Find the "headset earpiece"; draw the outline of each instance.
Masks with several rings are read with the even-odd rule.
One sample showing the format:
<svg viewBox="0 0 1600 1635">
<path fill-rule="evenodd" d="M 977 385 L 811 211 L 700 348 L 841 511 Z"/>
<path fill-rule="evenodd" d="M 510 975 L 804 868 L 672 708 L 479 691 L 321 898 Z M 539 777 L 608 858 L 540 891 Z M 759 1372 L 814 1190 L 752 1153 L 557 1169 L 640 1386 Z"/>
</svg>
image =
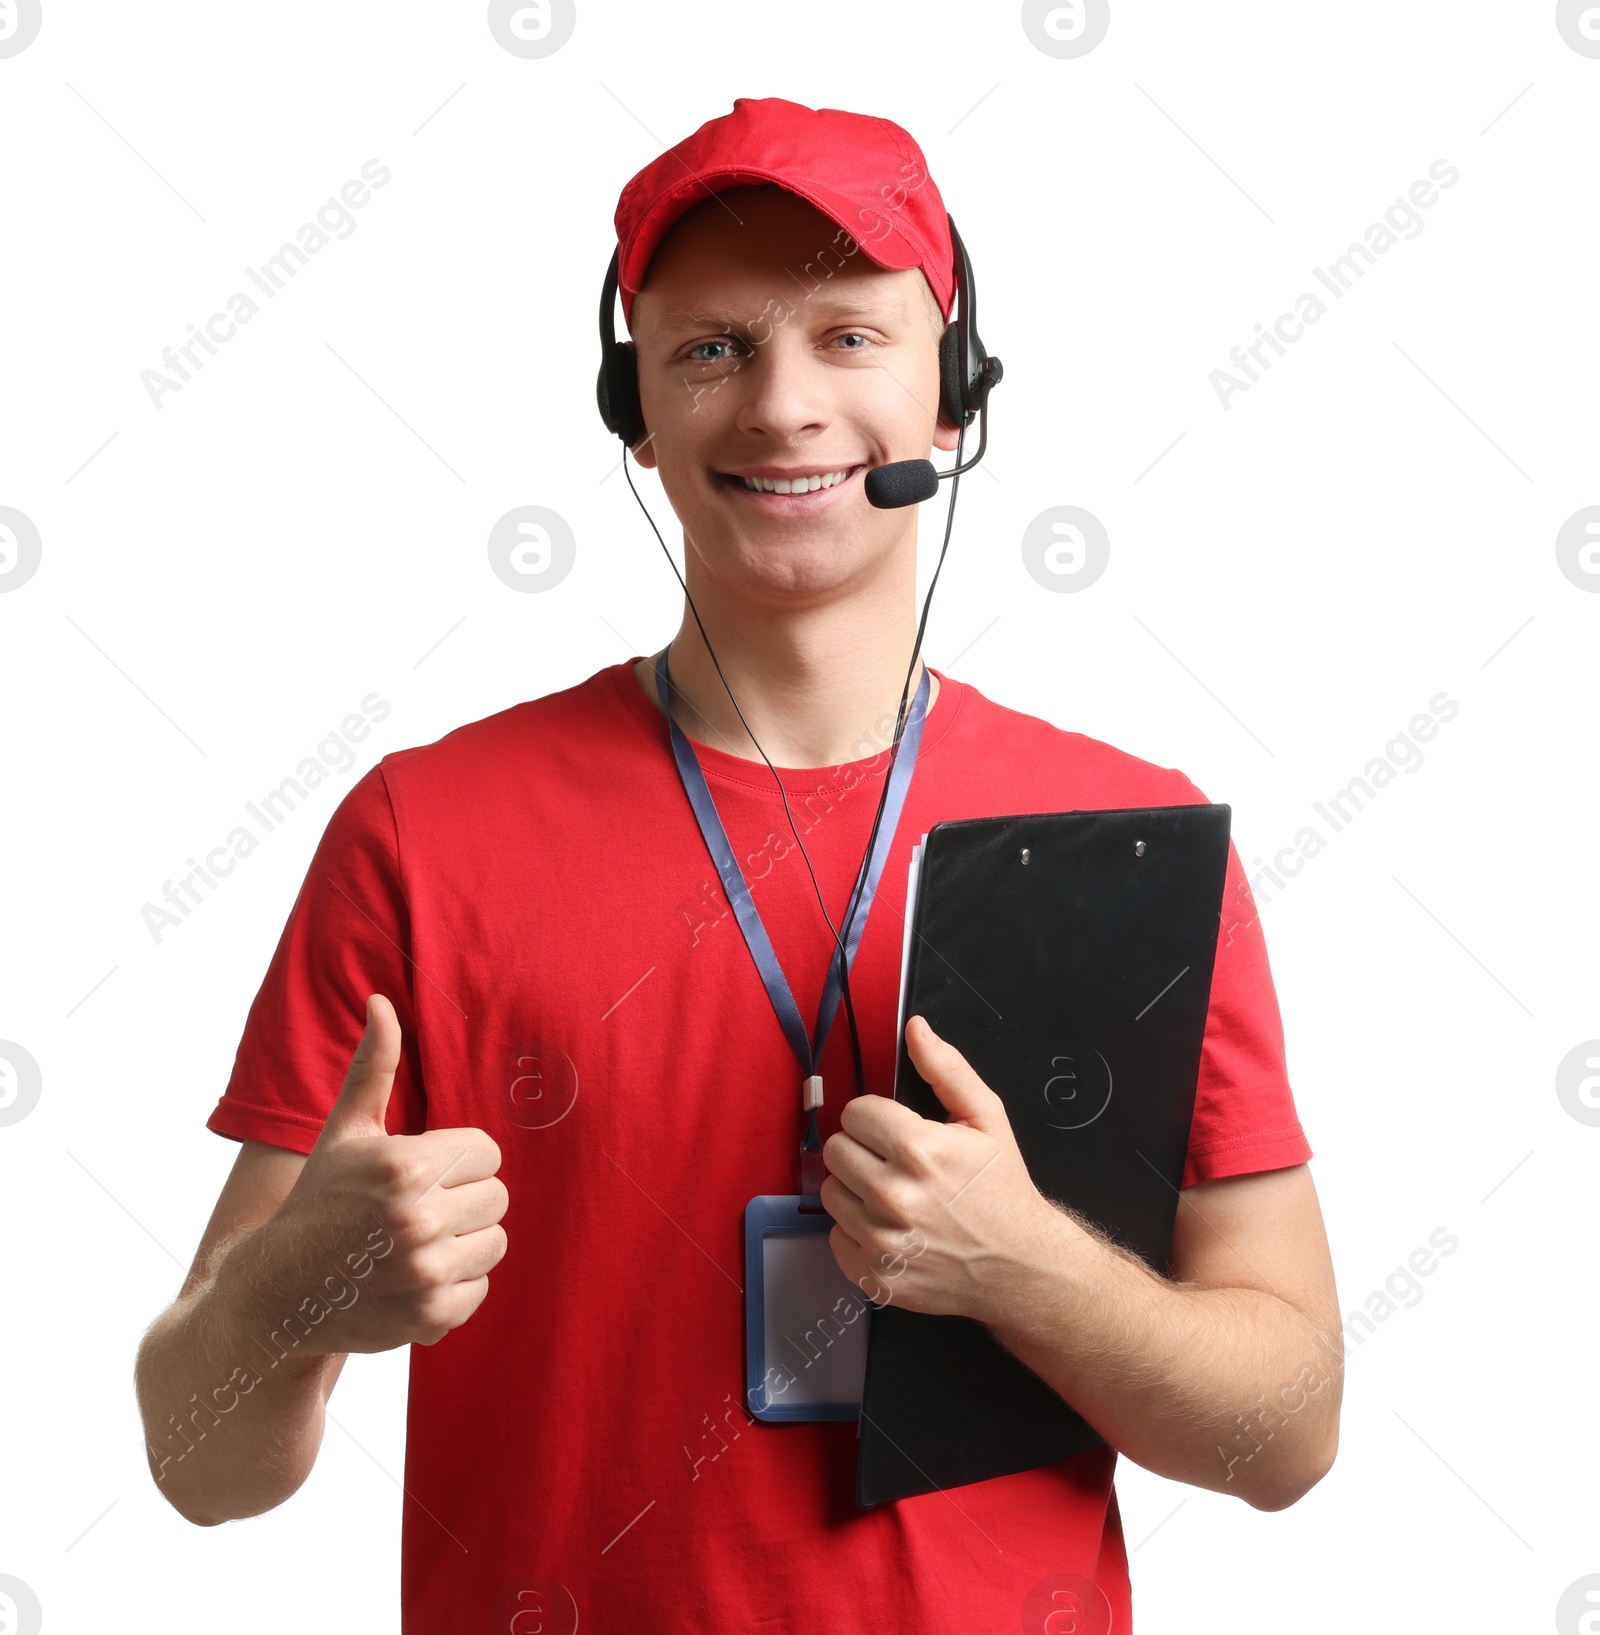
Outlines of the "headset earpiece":
<svg viewBox="0 0 1600 1635">
<path fill-rule="evenodd" d="M 940 386 L 940 419 L 953 427 L 960 428 L 971 419 L 961 391 L 960 341 L 958 324 L 953 321 L 944 329 L 939 346 Z"/>
<path fill-rule="evenodd" d="M 614 251 L 605 280 L 600 309 L 602 356 L 597 382 L 597 404 L 604 425 L 631 449 L 646 437 L 639 397 L 636 355 L 632 346 L 615 339 L 614 309 L 618 286 L 618 252 Z"/>
<path fill-rule="evenodd" d="M 954 252 L 957 296 L 957 317 L 947 325 L 940 342 L 940 417 L 958 428 L 968 425 L 985 406 L 988 392 L 1004 375 L 1000 360 L 988 354 L 976 330 L 975 284 L 970 261 L 952 216 L 947 215 Z"/>
</svg>

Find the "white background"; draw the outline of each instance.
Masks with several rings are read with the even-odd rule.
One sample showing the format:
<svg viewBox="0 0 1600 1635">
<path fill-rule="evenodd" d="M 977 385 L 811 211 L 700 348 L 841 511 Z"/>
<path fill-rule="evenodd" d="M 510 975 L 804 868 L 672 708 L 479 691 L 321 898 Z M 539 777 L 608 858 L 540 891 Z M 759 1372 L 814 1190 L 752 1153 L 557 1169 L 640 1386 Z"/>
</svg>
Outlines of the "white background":
<svg viewBox="0 0 1600 1635">
<path fill-rule="evenodd" d="M 39 572 L 0 602 L 5 798 L 0 804 L 0 1030 L 41 1064 L 40 1104 L 0 1134 L 0 1570 L 33 1586 L 49 1630 L 392 1629 L 397 1619 L 405 1354 L 351 1359 L 313 1477 L 275 1514 L 199 1531 L 167 1508 L 147 1474 L 131 1381 L 138 1336 L 176 1290 L 236 1147 L 203 1129 L 311 851 L 340 796 L 374 759 L 661 645 L 681 600 L 594 411 L 595 309 L 622 183 L 740 94 L 889 116 L 915 135 L 976 264 L 983 338 L 1004 360 L 986 466 L 965 479 L 926 651 L 989 697 L 1185 772 L 1232 813 L 1244 861 L 1275 853 L 1442 691 L 1460 712 L 1262 913 L 1346 1313 L 1443 1226 L 1461 1245 L 1349 1358 L 1339 1462 L 1301 1503 L 1276 1515 L 1119 1467 L 1141 1630 L 1548 1629 L 1563 1589 L 1599 1568 L 1593 1263 L 1600 1135 L 1557 1100 L 1557 1063 L 1599 1030 L 1595 643 L 1600 603 L 1558 570 L 1557 529 L 1600 497 L 1595 458 L 1595 126 L 1600 64 L 1563 42 L 1550 4 L 1117 4 L 1099 48 L 1063 61 L 1030 44 L 1015 7 L 816 0 L 780 21 L 745 6 L 581 2 L 571 41 L 540 61 L 503 51 L 478 6 L 139 6 L 47 3 L 38 39 L 0 64 L 0 503 L 27 514 L 44 541 Z M 159 945 L 139 912 L 374 690 L 394 706 L 349 772 L 333 777 Z M 373 157 L 393 179 L 261 314 L 156 411 L 139 380 Z M 1461 179 L 1263 379 L 1222 408 L 1208 378 L 1442 158 Z M 556 509 L 576 532 L 576 567 L 548 594 L 515 594 L 488 570 L 490 525 L 524 503 Z M 1023 569 L 1026 524 L 1061 503 L 1091 510 L 1109 530 L 1110 566 L 1092 587 L 1055 595 Z M 926 574 L 941 532 L 948 484 L 921 518 Z M 676 547 L 658 483 L 639 486 Z"/>
</svg>

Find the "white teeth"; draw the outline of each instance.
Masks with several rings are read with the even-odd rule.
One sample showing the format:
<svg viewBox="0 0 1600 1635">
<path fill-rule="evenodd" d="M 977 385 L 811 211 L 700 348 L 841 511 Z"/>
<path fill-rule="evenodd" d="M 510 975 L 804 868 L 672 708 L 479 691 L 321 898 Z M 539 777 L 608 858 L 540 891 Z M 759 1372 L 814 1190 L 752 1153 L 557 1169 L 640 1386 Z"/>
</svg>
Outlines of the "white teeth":
<svg viewBox="0 0 1600 1635">
<path fill-rule="evenodd" d="M 846 480 L 849 474 L 848 470 L 822 474 L 816 474 L 789 479 L 773 479 L 740 477 L 740 482 L 746 489 L 780 494 L 801 493 L 829 487 Z"/>
</svg>

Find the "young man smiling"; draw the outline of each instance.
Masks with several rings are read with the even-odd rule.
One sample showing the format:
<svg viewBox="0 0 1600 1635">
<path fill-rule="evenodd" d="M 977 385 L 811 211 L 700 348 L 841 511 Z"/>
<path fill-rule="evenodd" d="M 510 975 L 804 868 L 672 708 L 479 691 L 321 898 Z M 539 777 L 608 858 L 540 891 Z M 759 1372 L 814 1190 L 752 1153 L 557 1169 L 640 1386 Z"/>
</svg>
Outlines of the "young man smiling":
<svg viewBox="0 0 1600 1635">
<path fill-rule="evenodd" d="M 1338 1438 L 1340 1316 L 1260 929 L 1250 913 L 1218 948 L 1181 1204 L 1166 1279 L 1109 1246 L 1032 1186 L 997 1095 L 918 1018 L 907 1023 L 907 1046 L 951 1118 L 925 1121 L 890 1099 L 908 847 L 942 818 L 1204 801 L 1185 776 L 993 703 L 951 676 L 929 671 L 916 766 L 850 976 L 868 1093 L 853 1099 L 849 1037 L 833 1028 L 816 1064 L 829 1093 L 818 1114 L 834 1257 L 852 1279 L 895 1265 L 892 1299 L 911 1309 L 974 1317 L 1084 1415 L 1110 1445 L 1038 1470 L 858 1510 L 852 1423 L 756 1424 L 742 1409 L 741 1217 L 750 1196 L 795 1190 L 796 1060 L 716 878 L 673 754 L 654 659 L 640 658 L 382 760 L 333 814 L 255 1002 L 211 1129 L 244 1143 L 179 1298 L 146 1335 L 137 1375 L 152 1472 L 177 1509 L 201 1525 L 256 1514 L 288 1498 L 313 1467 L 328 1397 L 348 1353 L 412 1344 L 403 1533 L 404 1628 L 840 1632 L 1011 1630 L 1037 1612 L 1037 1628 L 1131 1629 L 1126 1559 L 1112 1481 L 1118 1451 L 1156 1472 L 1273 1510 L 1294 1502 L 1328 1470 Z M 886 120 L 743 98 L 630 181 L 617 208 L 620 281 L 646 433 L 635 447 L 680 519 L 691 599 L 666 660 L 673 722 L 688 739 L 802 1018 L 816 1014 L 835 944 L 816 897 L 839 924 L 871 830 L 915 633 L 916 509 L 876 510 L 862 491 L 871 467 L 957 448 L 957 428 L 940 419 L 937 340 L 955 296 L 945 208 L 909 135 Z M 1229 851 L 1230 900 L 1250 902 L 1237 854 Z"/>
</svg>

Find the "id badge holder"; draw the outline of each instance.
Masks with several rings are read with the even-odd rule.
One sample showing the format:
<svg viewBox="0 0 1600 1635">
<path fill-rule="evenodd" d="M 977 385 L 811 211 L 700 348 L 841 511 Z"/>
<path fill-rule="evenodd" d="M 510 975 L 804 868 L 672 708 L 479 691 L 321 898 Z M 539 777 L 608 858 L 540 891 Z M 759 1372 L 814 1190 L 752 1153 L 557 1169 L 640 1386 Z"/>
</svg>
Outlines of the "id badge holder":
<svg viewBox="0 0 1600 1635">
<path fill-rule="evenodd" d="M 751 1198 L 745 1212 L 745 1321 L 747 1408 L 753 1417 L 770 1423 L 859 1419 L 872 1303 L 839 1269 L 827 1237 L 835 1221 L 814 1195 L 764 1195 Z"/>
</svg>

